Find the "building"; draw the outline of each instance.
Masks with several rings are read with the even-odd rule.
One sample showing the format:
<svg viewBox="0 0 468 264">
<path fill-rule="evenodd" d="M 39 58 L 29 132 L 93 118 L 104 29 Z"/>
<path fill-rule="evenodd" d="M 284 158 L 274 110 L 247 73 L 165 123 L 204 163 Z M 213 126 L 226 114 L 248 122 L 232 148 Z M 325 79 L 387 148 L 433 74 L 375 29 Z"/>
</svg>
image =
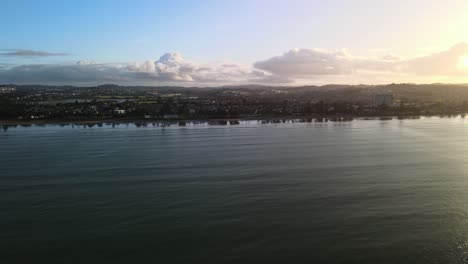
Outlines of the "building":
<svg viewBox="0 0 468 264">
<path fill-rule="evenodd" d="M 380 106 L 384 105 L 389 106 L 393 105 L 393 94 L 376 94 L 374 97 L 374 105 L 376 106 Z"/>
<path fill-rule="evenodd" d="M 11 93 L 16 91 L 16 88 L 12 87 L 0 87 L 0 94 L 4 94 Z"/>
<path fill-rule="evenodd" d="M 126 110 L 122 109 L 115 109 L 114 112 L 114 114 L 118 115 L 122 115 L 126 114 Z"/>
</svg>

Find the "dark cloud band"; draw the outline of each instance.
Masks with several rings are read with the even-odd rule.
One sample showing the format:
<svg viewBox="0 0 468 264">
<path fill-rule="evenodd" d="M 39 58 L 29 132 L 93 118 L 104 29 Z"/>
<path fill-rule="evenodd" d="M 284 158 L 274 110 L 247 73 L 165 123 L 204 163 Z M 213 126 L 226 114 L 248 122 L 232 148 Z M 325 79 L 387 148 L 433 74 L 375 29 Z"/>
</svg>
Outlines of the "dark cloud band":
<svg viewBox="0 0 468 264">
<path fill-rule="evenodd" d="M 39 57 L 58 56 L 65 56 L 69 54 L 65 53 L 54 53 L 41 51 L 29 50 L 8 50 L 8 51 L 1 53 L 0 54 L 0 55 L 4 56 L 19 57 Z"/>
</svg>

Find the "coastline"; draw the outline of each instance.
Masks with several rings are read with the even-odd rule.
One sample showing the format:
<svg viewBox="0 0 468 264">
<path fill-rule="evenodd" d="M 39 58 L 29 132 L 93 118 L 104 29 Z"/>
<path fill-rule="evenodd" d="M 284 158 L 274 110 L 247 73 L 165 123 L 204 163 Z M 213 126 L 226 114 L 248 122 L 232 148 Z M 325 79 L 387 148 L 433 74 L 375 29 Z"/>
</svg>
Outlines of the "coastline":
<svg viewBox="0 0 468 264">
<path fill-rule="evenodd" d="M 206 122 L 212 124 L 226 125 L 226 123 L 244 121 L 256 121 L 270 123 L 281 123 L 287 121 L 308 122 L 306 123 L 317 122 L 349 122 L 355 120 L 371 120 L 414 119 L 418 119 L 422 117 L 464 117 L 464 114 L 456 114 L 454 115 L 428 115 L 406 116 L 384 115 L 368 115 L 364 116 L 350 115 L 322 115 L 300 116 L 260 116 L 250 117 L 228 118 L 199 118 L 161 119 L 114 119 L 80 120 L 56 120 L 52 119 L 32 120 L 0 120 L 0 126 L 29 125 L 64 125 L 73 124 L 80 125 L 101 124 L 134 123 L 178 123 L 201 122 Z"/>
</svg>

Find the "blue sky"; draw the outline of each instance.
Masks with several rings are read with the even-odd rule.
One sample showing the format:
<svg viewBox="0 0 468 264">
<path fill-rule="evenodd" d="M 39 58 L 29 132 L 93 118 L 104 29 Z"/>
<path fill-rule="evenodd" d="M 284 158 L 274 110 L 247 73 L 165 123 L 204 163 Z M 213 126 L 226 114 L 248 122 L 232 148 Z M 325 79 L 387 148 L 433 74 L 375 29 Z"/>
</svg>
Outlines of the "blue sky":
<svg viewBox="0 0 468 264">
<path fill-rule="evenodd" d="M 1 8 L 6 10 L 4 19 L 10 26 L 0 28 L 1 35 L 8 36 L 3 44 L 3 48 L 16 48 L 36 50 L 46 50 L 71 53 L 76 58 L 88 57 L 89 59 L 103 61 L 140 60 L 159 55 L 164 52 L 178 51 L 188 56 L 209 60 L 231 58 L 247 62 L 302 45 L 307 46 L 324 38 L 321 24 L 326 22 L 326 11 L 330 6 L 303 1 L 297 1 L 290 4 L 284 1 L 125 1 L 66 1 L 9 1 Z"/>
<path fill-rule="evenodd" d="M 293 76 L 288 68 L 289 76 L 282 76 L 276 64 L 276 73 L 253 66 L 296 49 L 310 51 L 297 53 L 305 56 L 328 55 L 330 63 L 326 65 L 315 65 L 313 60 L 311 67 L 335 68 L 352 67 L 345 71 L 355 81 L 372 83 L 390 81 L 391 76 L 380 77 L 366 75 L 373 70 L 356 68 L 356 60 L 368 60 L 391 55 L 399 58 L 406 65 L 397 67 L 407 69 L 408 60 L 450 50 L 453 46 L 468 41 L 467 0 L 449 0 L 442 2 L 438 0 L 389 1 L 369 0 L 336 0 L 324 1 L 300 0 L 280 1 L 276 0 L 174 1 L 127 0 L 73 1 L 45 0 L 41 1 L 3 0 L 2 5 L 2 17 L 0 53 L 10 53 L 18 50 L 37 51 L 61 54 L 53 56 L 0 56 L 0 63 L 16 66 L 33 65 L 71 65 L 84 60 L 98 63 L 117 64 L 122 67 L 130 63 L 138 64 L 133 70 L 142 71 L 141 65 L 149 60 L 155 63 L 166 53 L 178 54 L 171 59 L 172 68 L 196 64 L 197 69 L 218 63 L 238 64 L 240 68 L 235 71 L 250 71 L 244 82 L 251 80 L 258 81 L 256 76 L 263 74 L 268 78 L 259 80 L 267 82 L 281 81 L 295 83 L 343 82 L 347 78 L 335 70 L 322 75 L 302 70 L 305 76 Z M 458 82 L 465 81 L 464 76 L 448 76 L 437 73 L 422 77 L 410 71 L 396 74 L 395 80 L 422 82 L 444 80 Z M 0 73 L 0 81 L 23 81 L 19 76 L 13 77 L 9 68 L 9 75 Z M 178 79 L 209 82 L 205 76 L 186 76 Z M 351 66 L 336 65 L 337 56 L 343 61 L 354 60 Z M 155 70 L 159 74 L 168 66 L 160 61 Z M 451 67 L 460 70 L 458 57 L 451 60 Z M 227 71 L 213 66 L 212 75 L 219 71 Z M 149 73 L 154 67 L 143 67 L 144 72 Z M 464 49 L 456 56 L 465 57 Z M 155 77 L 154 84 L 163 81 Z M 345 50 L 344 55 L 335 52 Z M 231 79 L 227 78 L 224 82 L 231 83 Z M 24 82 L 29 77 L 23 74 Z"/>
</svg>

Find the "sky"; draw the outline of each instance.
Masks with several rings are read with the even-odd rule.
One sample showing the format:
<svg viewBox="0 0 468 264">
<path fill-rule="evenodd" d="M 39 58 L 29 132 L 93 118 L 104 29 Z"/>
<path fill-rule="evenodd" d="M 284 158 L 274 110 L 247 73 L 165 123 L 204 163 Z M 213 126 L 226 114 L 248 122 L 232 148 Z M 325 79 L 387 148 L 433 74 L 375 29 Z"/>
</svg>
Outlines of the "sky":
<svg viewBox="0 0 468 264">
<path fill-rule="evenodd" d="M 74 1 L 52 0 L 2 0 L 2 25 L 0 29 L 0 83 L 94 85 L 108 83 L 127 85 L 162 85 L 207 86 L 250 84 L 296 85 L 337 83 L 342 84 L 379 84 L 404 82 L 421 83 L 468 83 L 468 1 L 464 0 L 331 0 L 325 1 L 303 0 L 194 0 L 190 1 L 126 0 Z"/>
</svg>

